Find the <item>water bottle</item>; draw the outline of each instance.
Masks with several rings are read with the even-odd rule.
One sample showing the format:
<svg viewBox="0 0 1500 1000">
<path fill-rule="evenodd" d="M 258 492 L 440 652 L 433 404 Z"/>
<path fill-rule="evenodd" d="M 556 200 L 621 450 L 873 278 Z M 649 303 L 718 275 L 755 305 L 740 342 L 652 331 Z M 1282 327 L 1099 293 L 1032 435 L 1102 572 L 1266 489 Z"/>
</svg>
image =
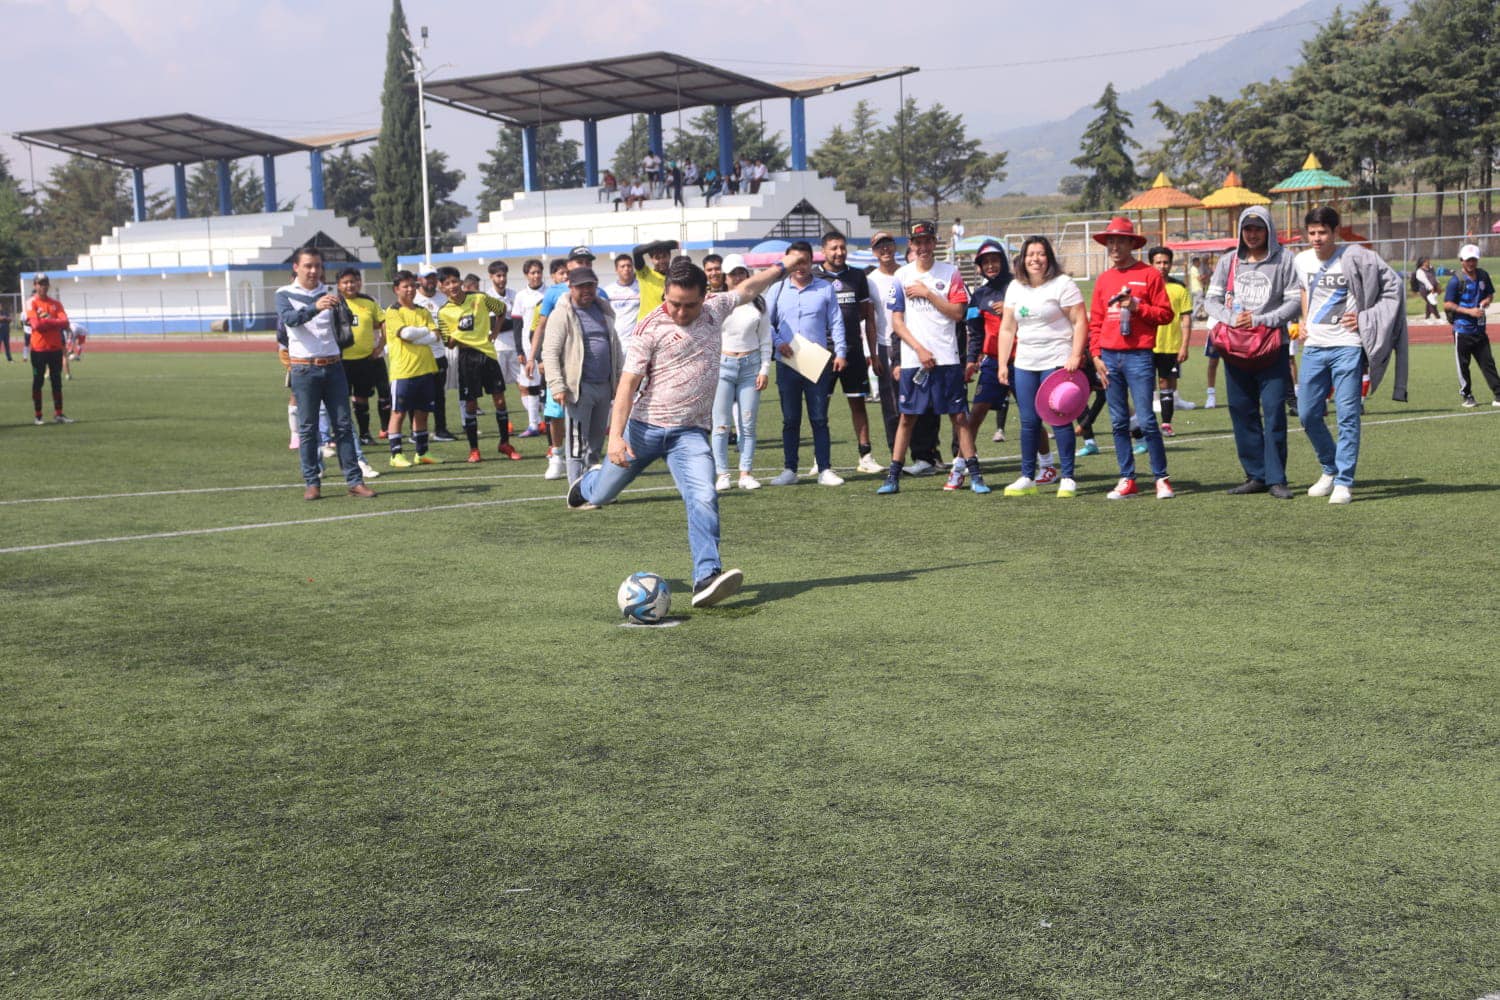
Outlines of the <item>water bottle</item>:
<svg viewBox="0 0 1500 1000">
<path fill-rule="evenodd" d="M 920 367 L 918 371 L 913 378 L 913 384 L 916 386 L 924 386 L 927 382 L 931 371 L 925 367 Z"/>
<path fill-rule="evenodd" d="M 1131 333 L 1131 311 L 1122 308 L 1120 312 L 1119 323 L 1119 330 L 1122 338 L 1128 338 Z M 1128 299 L 1128 293 L 1122 293 Z"/>
</svg>

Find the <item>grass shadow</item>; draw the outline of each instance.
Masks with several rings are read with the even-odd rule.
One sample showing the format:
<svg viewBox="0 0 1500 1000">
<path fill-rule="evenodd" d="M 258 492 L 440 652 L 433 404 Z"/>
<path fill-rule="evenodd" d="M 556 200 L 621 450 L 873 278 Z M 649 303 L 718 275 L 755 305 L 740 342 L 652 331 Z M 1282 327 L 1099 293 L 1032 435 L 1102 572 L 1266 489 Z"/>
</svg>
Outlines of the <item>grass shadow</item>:
<svg viewBox="0 0 1500 1000">
<path fill-rule="evenodd" d="M 881 573 L 866 573 L 813 579 L 751 583 L 742 588 L 737 598 L 724 606 L 729 609 L 753 607 L 779 600 L 790 599 L 812 590 L 856 586 L 871 584 L 912 582 L 923 575 L 949 570 L 1001 564 L 1002 560 L 994 559 L 974 562 L 953 563 L 924 567 L 908 567 Z M 683 586 L 674 581 L 672 587 Z"/>
</svg>

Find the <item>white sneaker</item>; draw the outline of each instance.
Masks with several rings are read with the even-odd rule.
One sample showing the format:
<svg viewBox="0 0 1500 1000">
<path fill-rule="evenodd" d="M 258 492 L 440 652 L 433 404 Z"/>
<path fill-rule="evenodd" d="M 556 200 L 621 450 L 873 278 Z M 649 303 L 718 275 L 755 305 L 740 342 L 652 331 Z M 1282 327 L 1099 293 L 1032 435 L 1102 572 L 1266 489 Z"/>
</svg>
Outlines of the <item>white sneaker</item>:
<svg viewBox="0 0 1500 1000">
<path fill-rule="evenodd" d="M 730 485 L 731 481 L 730 476 L 727 472 L 718 474 L 715 485 L 716 492 L 727 492 L 731 487 Z"/>
<path fill-rule="evenodd" d="M 992 436 L 991 440 L 998 443 L 1006 440 L 1004 429 L 997 429 Z"/>
<path fill-rule="evenodd" d="M 1202 408 L 1209 409 L 1216 408 L 1216 393 L 1215 389 L 1206 389 L 1206 397 Z"/>
<path fill-rule="evenodd" d="M 796 484 L 798 480 L 798 473 L 793 469 L 783 469 L 783 471 L 770 481 L 772 486 L 788 486 Z"/>
<path fill-rule="evenodd" d="M 929 476 L 934 474 L 935 468 L 933 464 L 925 460 L 919 460 L 904 469 L 906 474 L 919 477 L 924 476 Z"/>
<path fill-rule="evenodd" d="M 1496 400 L 1492 402 L 1492 407 L 1496 408 L 1500 408 L 1500 399 L 1496 399 Z"/>
<path fill-rule="evenodd" d="M 321 451 L 322 457 L 326 459 L 334 457 L 337 453 L 337 447 L 333 444 L 326 444 L 322 446 Z"/>
<path fill-rule="evenodd" d="M 755 490 L 761 488 L 762 483 L 749 473 L 741 473 L 738 480 L 738 485 L 741 490 Z"/>
<path fill-rule="evenodd" d="M 1334 481 L 1333 476 L 1324 473 L 1307 491 L 1308 497 L 1323 497 L 1328 496 L 1334 489 Z"/>
<path fill-rule="evenodd" d="M 361 459 L 358 464 L 365 479 L 375 479 L 380 476 L 380 472 L 373 467 L 365 460 Z"/>
<path fill-rule="evenodd" d="M 1185 411 L 1189 410 L 1193 410 L 1197 408 L 1197 403 L 1184 399 L 1180 396 L 1174 396 L 1174 405 L 1176 409 Z"/>
<path fill-rule="evenodd" d="M 818 476 L 818 484 L 824 486 L 840 486 L 844 484 L 845 480 L 837 474 L 831 468 L 822 470 Z"/>
<path fill-rule="evenodd" d="M 1057 498 L 1071 498 L 1077 496 L 1077 486 L 1075 481 L 1071 478 L 1064 477 L 1059 482 L 1056 494 Z"/>
<path fill-rule="evenodd" d="M 566 460 L 562 454 L 553 454 L 548 457 L 548 464 L 543 476 L 544 480 L 556 480 L 564 478 L 566 474 Z"/>
<path fill-rule="evenodd" d="M 880 465 L 869 453 L 861 456 L 859 461 L 856 467 L 859 472 L 868 473 L 882 473 L 886 471 L 884 466 Z"/>
<path fill-rule="evenodd" d="M 1335 485 L 1332 489 L 1329 499 L 1329 503 L 1335 505 L 1346 505 L 1352 502 L 1352 494 L 1350 488 L 1342 485 Z"/>
</svg>

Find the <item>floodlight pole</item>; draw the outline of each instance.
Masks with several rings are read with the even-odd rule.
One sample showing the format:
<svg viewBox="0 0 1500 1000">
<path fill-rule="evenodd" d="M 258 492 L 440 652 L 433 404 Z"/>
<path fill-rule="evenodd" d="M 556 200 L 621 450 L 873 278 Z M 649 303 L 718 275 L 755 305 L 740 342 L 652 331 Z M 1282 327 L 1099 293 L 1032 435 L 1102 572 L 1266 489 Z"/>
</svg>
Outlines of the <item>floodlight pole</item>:
<svg viewBox="0 0 1500 1000">
<path fill-rule="evenodd" d="M 424 228 L 424 263 L 430 266 L 432 253 L 428 167 L 428 160 L 425 136 L 425 108 L 423 66 L 419 50 L 408 34 L 408 40 L 411 53 L 412 67 L 418 93 L 419 129 L 419 145 L 421 160 L 422 201 Z M 423 48 L 426 44 L 428 32 L 425 25 L 420 30 Z"/>
</svg>

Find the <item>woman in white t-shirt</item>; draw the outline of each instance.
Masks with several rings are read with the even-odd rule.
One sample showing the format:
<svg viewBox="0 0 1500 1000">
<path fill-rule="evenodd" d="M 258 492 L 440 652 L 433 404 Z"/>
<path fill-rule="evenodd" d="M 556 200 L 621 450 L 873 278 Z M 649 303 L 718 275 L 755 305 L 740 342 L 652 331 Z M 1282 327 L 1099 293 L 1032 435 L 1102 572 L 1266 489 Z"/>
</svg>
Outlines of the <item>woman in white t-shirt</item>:
<svg viewBox="0 0 1500 1000">
<path fill-rule="evenodd" d="M 721 323 L 721 358 L 713 411 L 712 450 L 716 467 L 716 491 L 723 492 L 730 488 L 728 438 L 736 404 L 738 408 L 739 488 L 749 490 L 758 489 L 762 485 L 752 474 L 756 428 L 760 395 L 767 385 L 772 356 L 769 314 L 764 300 L 758 296 L 734 309 Z M 742 255 L 732 254 L 722 262 L 728 286 L 732 290 L 750 276 Z"/>
<path fill-rule="evenodd" d="M 1051 243 L 1043 236 L 1031 236 L 1024 241 L 1018 256 L 1014 279 L 1007 289 L 999 337 L 998 356 L 1005 359 L 1015 345 L 1014 388 L 1021 419 L 1022 476 L 1004 490 L 1006 496 L 1036 495 L 1036 455 L 1041 426 L 1035 400 L 1041 381 L 1059 368 L 1076 371 L 1082 366 L 1088 333 L 1088 317 L 1081 293 L 1074 281 L 1061 270 Z M 1076 434 L 1071 424 L 1054 428 L 1062 473 L 1057 492 L 1058 497 L 1075 497 L 1077 490 L 1074 474 Z M 1003 365 L 997 373 L 1002 384 L 1010 382 L 1010 374 Z"/>
</svg>

